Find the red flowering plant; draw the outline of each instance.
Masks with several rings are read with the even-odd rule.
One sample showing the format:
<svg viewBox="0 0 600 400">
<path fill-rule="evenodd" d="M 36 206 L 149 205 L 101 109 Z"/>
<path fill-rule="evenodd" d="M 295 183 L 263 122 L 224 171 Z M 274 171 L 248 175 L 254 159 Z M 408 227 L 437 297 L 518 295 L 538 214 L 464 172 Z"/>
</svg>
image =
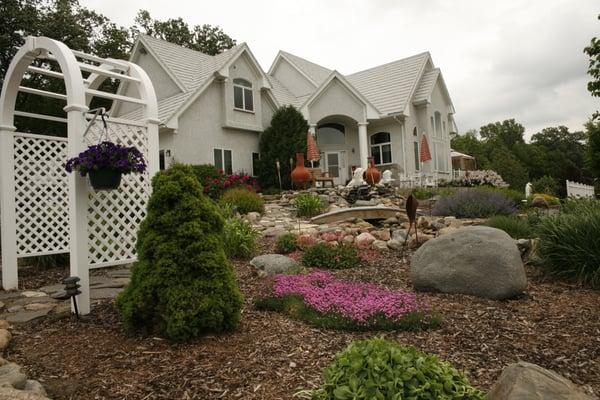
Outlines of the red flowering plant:
<svg viewBox="0 0 600 400">
<path fill-rule="evenodd" d="M 223 170 L 218 170 L 218 174 L 206 178 L 201 182 L 205 194 L 216 200 L 220 198 L 226 190 L 233 188 L 245 188 L 249 190 L 258 191 L 259 189 L 258 181 L 249 175 L 244 173 L 238 173 L 230 175 L 226 175 Z"/>
</svg>

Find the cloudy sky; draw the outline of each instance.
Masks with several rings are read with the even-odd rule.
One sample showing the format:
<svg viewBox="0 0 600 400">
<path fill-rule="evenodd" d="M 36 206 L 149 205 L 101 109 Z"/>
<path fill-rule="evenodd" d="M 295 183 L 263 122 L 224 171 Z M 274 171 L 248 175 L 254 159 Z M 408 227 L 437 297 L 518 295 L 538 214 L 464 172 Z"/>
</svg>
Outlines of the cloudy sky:
<svg viewBox="0 0 600 400">
<path fill-rule="evenodd" d="M 239 42 L 247 42 L 264 69 L 268 69 L 278 50 L 282 49 L 343 73 L 349 73 L 429 50 L 437 67 L 441 68 L 456 109 L 456 118 L 461 132 L 498 120 L 514 118 L 525 126 L 527 137 L 547 126 L 565 125 L 574 130 L 579 130 L 592 113 L 600 107 L 600 99 L 591 97 L 586 89 L 588 60 L 581 50 L 589 43 L 592 36 L 600 36 L 600 2 L 596 0 L 513 0 L 496 1 L 484 0 L 259 0 L 253 1 L 103 0 L 82 0 L 83 4 L 106 15 L 119 24 L 129 26 L 140 8 L 147 9 L 154 18 L 182 17 L 191 25 L 206 23 L 219 26 Z"/>
</svg>

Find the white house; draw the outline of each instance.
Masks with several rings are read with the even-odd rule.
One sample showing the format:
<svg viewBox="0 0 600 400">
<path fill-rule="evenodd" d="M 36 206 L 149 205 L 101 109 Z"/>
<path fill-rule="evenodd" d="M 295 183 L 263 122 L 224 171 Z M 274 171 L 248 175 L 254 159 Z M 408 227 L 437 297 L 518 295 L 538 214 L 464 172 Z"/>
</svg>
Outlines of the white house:
<svg viewBox="0 0 600 400">
<path fill-rule="evenodd" d="M 344 183 L 349 179 L 353 166 L 366 166 L 368 156 L 373 156 L 377 165 L 383 169 L 390 169 L 397 175 L 411 175 L 418 171 L 435 172 L 442 178 L 449 178 L 451 172 L 450 149 L 450 134 L 457 132 L 453 117 L 454 109 L 440 69 L 435 67 L 429 53 L 423 53 L 348 75 L 344 75 L 283 51 L 278 53 L 268 72 L 264 72 L 247 45 L 243 43 L 214 57 L 147 36 L 141 35 L 137 41 L 130 58 L 147 72 L 154 84 L 159 102 L 161 160 L 164 166 L 173 160 L 191 164 L 213 163 L 228 172 L 241 171 L 254 174 L 254 162 L 259 156 L 259 135 L 269 125 L 274 110 L 281 106 L 291 104 L 301 111 L 309 123 L 322 153 L 321 168 L 330 173 L 337 183 Z M 424 133 L 427 137 L 433 160 L 423 165 L 419 164 L 420 141 Z M 141 111 L 127 104 L 119 104 L 112 113 L 133 116 Z M 119 92 L 130 95 L 134 88 L 122 86 Z"/>
</svg>

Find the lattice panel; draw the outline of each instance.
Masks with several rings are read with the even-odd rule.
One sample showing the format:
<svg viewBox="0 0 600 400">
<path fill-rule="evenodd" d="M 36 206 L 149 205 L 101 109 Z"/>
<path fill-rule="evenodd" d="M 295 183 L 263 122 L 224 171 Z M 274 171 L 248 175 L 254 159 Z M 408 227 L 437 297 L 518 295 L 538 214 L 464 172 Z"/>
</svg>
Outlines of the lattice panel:
<svg viewBox="0 0 600 400">
<path fill-rule="evenodd" d="M 88 209 L 89 261 L 90 267 L 96 267 L 136 260 L 135 245 L 139 225 L 146 215 L 146 205 L 150 192 L 150 181 L 148 172 L 141 174 L 129 174 L 122 177 L 120 188 L 116 190 L 94 192 L 90 185 Z M 119 144 L 137 147 L 142 153 L 148 163 L 148 144 L 146 128 L 119 122 L 108 122 L 108 140 Z M 97 121 L 92 127 L 86 137 L 87 144 L 97 144 L 106 138 L 101 120 Z"/>
<path fill-rule="evenodd" d="M 67 157 L 67 142 L 66 138 L 51 139 L 15 133 L 14 138 L 15 203 L 17 238 L 17 256 L 39 255 L 54 252 L 69 251 L 68 175 L 64 168 Z"/>
</svg>

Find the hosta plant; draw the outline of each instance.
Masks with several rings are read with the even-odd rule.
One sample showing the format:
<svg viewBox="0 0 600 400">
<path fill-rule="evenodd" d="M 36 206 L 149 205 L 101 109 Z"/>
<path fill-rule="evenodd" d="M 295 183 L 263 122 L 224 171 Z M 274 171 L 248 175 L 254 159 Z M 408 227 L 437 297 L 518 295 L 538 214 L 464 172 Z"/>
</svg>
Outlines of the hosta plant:
<svg viewBox="0 0 600 400">
<path fill-rule="evenodd" d="M 486 397 L 483 392 L 470 385 L 466 377 L 448 363 L 431 354 L 424 353 L 412 347 L 408 347 L 380 338 L 352 342 L 348 348 L 337 354 L 334 361 L 324 372 L 322 386 L 316 390 L 300 392 L 315 400 L 371 400 L 375 399 L 448 400 L 482 400 Z"/>
</svg>

